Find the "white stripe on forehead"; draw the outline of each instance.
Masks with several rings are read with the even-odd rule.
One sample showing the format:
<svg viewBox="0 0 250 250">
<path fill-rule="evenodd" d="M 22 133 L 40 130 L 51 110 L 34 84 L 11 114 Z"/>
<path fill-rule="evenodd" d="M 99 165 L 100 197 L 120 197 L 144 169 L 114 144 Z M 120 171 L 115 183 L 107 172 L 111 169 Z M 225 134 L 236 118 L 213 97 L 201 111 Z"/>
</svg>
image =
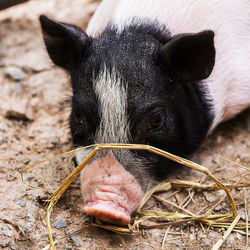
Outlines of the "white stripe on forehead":
<svg viewBox="0 0 250 250">
<path fill-rule="evenodd" d="M 104 65 L 102 72 L 99 76 L 94 83 L 94 89 L 96 94 L 99 101 L 99 111 L 101 120 L 100 125 L 97 131 L 95 141 L 97 143 L 128 143 L 129 133 L 129 129 L 127 115 L 127 86 L 125 82 L 122 82 L 120 75 L 113 69 L 109 72 Z"/>
</svg>

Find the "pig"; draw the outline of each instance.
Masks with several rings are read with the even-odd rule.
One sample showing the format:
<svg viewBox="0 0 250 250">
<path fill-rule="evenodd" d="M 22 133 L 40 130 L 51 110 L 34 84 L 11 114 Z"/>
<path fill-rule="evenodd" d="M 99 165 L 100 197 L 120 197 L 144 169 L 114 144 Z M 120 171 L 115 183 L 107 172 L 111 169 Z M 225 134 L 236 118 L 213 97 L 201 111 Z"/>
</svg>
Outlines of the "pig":
<svg viewBox="0 0 250 250">
<path fill-rule="evenodd" d="M 208 1 L 204 0 L 103 0 L 90 22 L 86 32 L 76 26 L 56 21 L 41 14 L 40 19 L 43 36 L 48 53 L 54 64 L 66 70 L 70 76 L 72 88 L 72 109 L 70 117 L 70 125 L 73 144 L 77 147 L 98 143 L 125 143 L 148 144 L 186 158 L 194 153 L 206 137 L 220 123 L 231 118 L 243 110 L 250 106 L 250 7 L 249 0 Z M 86 213 L 97 217 L 105 222 L 120 225 L 130 224 L 132 214 L 138 206 L 145 192 L 152 184 L 165 178 L 175 164 L 169 160 L 145 151 L 121 150 L 100 151 L 82 171 L 80 177 L 84 203 L 83 209 Z M 76 159 L 79 164 L 90 151 L 83 150 L 76 153 Z"/>
</svg>

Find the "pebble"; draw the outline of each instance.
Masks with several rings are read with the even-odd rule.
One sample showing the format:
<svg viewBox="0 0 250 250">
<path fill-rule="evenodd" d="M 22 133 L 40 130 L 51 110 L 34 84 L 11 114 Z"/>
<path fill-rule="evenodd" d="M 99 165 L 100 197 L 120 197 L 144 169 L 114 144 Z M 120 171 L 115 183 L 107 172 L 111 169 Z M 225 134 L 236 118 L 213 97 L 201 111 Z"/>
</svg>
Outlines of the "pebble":
<svg viewBox="0 0 250 250">
<path fill-rule="evenodd" d="M 14 90 L 16 95 L 18 96 L 22 96 L 24 94 L 24 90 L 25 88 L 23 83 L 21 82 L 20 82 L 16 84 L 15 89 L 16 90 Z"/>
<path fill-rule="evenodd" d="M 223 207 L 220 205 L 217 206 L 213 209 L 216 211 L 220 211 Z"/>
<path fill-rule="evenodd" d="M 55 222 L 54 227 L 58 229 L 63 228 L 65 228 L 68 224 L 68 222 L 64 220 L 59 220 Z"/>
<path fill-rule="evenodd" d="M 8 129 L 7 128 L 6 124 L 2 123 L 0 123 L 0 132 L 4 132 Z"/>
<path fill-rule="evenodd" d="M 231 235 L 227 238 L 226 243 L 228 247 L 231 247 L 234 241 L 235 235 Z"/>
<path fill-rule="evenodd" d="M 74 243 L 76 247 L 81 247 L 82 246 L 82 242 L 80 238 L 81 237 L 77 237 L 81 234 L 80 233 L 70 236 L 70 238 Z"/>
<path fill-rule="evenodd" d="M 242 236 L 238 233 L 237 232 L 236 237 L 239 241 L 240 240 L 242 239 Z"/>
<path fill-rule="evenodd" d="M 24 79 L 26 76 L 26 75 L 22 69 L 18 67 L 12 66 L 8 66 L 5 71 L 5 75 L 15 81 L 19 81 Z"/>
<path fill-rule="evenodd" d="M 3 225 L 1 228 L 2 233 L 4 236 L 11 237 L 12 236 L 11 231 L 10 231 L 8 226 L 7 225 Z"/>
<path fill-rule="evenodd" d="M 195 234 L 190 234 L 189 236 L 191 241 L 194 241 L 196 238 Z"/>
<path fill-rule="evenodd" d="M 205 197 L 207 201 L 212 202 L 216 201 L 217 199 L 216 194 L 215 196 L 214 192 L 203 192 L 203 194 Z"/>
<path fill-rule="evenodd" d="M 71 234 L 70 239 L 74 241 L 80 234 L 81 233 L 77 233 L 77 234 L 72 235 Z"/>
<path fill-rule="evenodd" d="M 24 227 L 23 231 L 25 235 L 26 233 L 26 236 L 29 232 L 31 228 L 31 227 L 30 223 L 27 223 Z"/>
<path fill-rule="evenodd" d="M 239 211 L 238 209 L 238 214 L 240 215 L 241 219 L 245 221 L 246 219 L 246 214 L 244 209 L 240 209 Z"/>
<path fill-rule="evenodd" d="M 57 137 L 52 137 L 50 141 L 51 143 L 51 144 L 55 145 L 55 146 L 59 144 L 59 141 Z"/>
<path fill-rule="evenodd" d="M 38 103 L 41 103 L 39 98 L 37 97 L 35 97 L 31 99 L 30 104 L 32 107 L 36 107 L 40 104 Z"/>
<path fill-rule="evenodd" d="M 43 197 L 45 196 L 45 192 L 42 190 L 40 190 L 36 189 L 38 190 L 33 189 L 35 190 L 30 190 L 29 189 L 28 194 L 33 196 L 34 198 Z"/>
<path fill-rule="evenodd" d="M 30 89 L 30 93 L 32 97 L 36 97 L 38 94 L 37 90 L 36 89 L 32 89 L 31 91 Z"/>
<path fill-rule="evenodd" d="M 27 202 L 25 199 L 21 199 L 17 201 L 17 204 L 22 207 L 25 207 Z"/>
<path fill-rule="evenodd" d="M 26 215 L 25 219 L 31 222 L 35 222 L 36 220 L 34 215 L 29 213 L 29 214 Z"/>
<path fill-rule="evenodd" d="M 27 157 L 23 155 L 18 155 L 18 162 L 19 162 L 25 165 L 29 163 L 30 161 L 31 160 Z"/>
<path fill-rule="evenodd" d="M 16 243 L 15 242 L 11 242 L 10 245 L 11 250 L 17 250 L 18 249 Z"/>
<path fill-rule="evenodd" d="M 212 202 L 214 202 L 224 195 L 224 191 L 222 190 L 218 190 L 220 191 L 215 192 L 217 193 L 213 192 L 207 192 L 209 191 L 203 192 L 203 193 L 207 201 Z"/>
<path fill-rule="evenodd" d="M 216 232 L 210 231 L 208 235 L 209 238 L 212 239 L 217 239 L 219 235 L 220 236 L 221 235 Z"/>
<path fill-rule="evenodd" d="M 204 245 L 206 246 L 210 246 L 211 244 L 211 240 L 209 239 L 204 239 Z"/>
</svg>

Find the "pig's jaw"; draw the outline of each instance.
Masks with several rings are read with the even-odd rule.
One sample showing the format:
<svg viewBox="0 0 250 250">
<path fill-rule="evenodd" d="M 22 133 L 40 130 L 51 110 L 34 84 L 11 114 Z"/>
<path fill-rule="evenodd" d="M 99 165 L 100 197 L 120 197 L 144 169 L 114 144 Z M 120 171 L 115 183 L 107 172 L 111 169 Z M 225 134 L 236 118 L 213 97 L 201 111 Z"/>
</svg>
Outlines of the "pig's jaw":
<svg viewBox="0 0 250 250">
<path fill-rule="evenodd" d="M 86 213 L 97 217 L 103 221 L 119 225 L 128 225 L 131 219 L 131 213 L 136 209 L 144 194 L 139 183 L 137 181 L 116 159 L 112 153 L 110 153 L 106 156 L 95 160 L 89 165 L 85 167 L 81 174 L 81 188 L 85 202 L 84 209 Z"/>
</svg>

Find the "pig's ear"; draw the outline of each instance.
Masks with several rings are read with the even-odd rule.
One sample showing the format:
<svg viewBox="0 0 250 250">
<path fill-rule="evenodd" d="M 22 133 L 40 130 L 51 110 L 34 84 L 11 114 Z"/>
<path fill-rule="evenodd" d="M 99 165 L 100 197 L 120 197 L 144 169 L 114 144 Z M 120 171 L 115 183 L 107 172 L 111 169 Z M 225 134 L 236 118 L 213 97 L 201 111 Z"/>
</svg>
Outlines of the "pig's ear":
<svg viewBox="0 0 250 250">
<path fill-rule="evenodd" d="M 161 52 L 161 56 L 167 69 L 172 75 L 178 79 L 186 81 L 196 81 L 200 80 L 205 79 L 211 74 L 215 61 L 214 33 L 212 30 L 207 30 L 202 32 L 194 34 L 187 34 L 179 35 L 175 37 L 162 47 Z"/>
<path fill-rule="evenodd" d="M 74 60 L 85 50 L 87 44 L 90 39 L 84 31 L 79 28 L 75 26 L 59 22 L 52 20 L 45 15 L 41 15 L 40 20 L 43 36 L 48 53 L 54 64 L 67 70 L 70 70 Z"/>
</svg>

